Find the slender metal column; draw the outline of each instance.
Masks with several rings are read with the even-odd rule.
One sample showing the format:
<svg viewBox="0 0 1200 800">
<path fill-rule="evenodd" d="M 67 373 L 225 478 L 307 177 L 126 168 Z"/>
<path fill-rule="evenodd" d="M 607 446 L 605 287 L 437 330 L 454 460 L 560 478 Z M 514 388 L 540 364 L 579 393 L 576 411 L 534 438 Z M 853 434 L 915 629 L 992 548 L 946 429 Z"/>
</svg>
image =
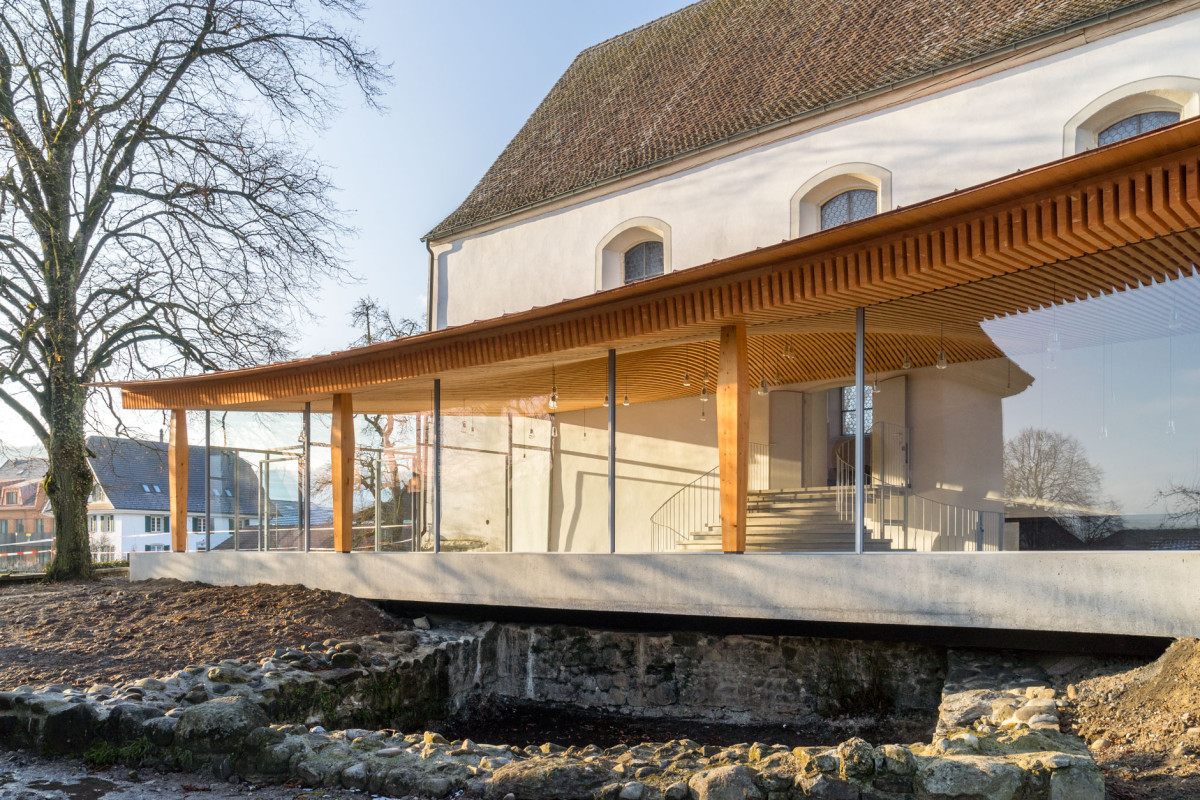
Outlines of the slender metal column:
<svg viewBox="0 0 1200 800">
<path fill-rule="evenodd" d="M 211 411 L 206 409 L 205 414 L 204 488 L 204 507 L 206 552 L 211 552 L 211 537 L 212 525 L 211 500 Z"/>
<path fill-rule="evenodd" d="M 608 526 L 610 553 L 616 553 L 616 409 L 617 405 L 616 390 L 616 350 L 611 348 L 608 352 L 607 388 L 608 408 Z"/>
<path fill-rule="evenodd" d="M 374 510 L 375 516 L 374 529 L 374 552 L 382 552 L 382 498 L 383 456 L 382 449 L 376 454 L 375 469 L 375 501 Z"/>
<path fill-rule="evenodd" d="M 306 401 L 303 418 L 303 435 L 302 466 L 304 473 L 302 492 L 303 518 L 303 551 L 308 552 L 311 547 L 311 466 L 312 462 L 311 433 L 311 403 Z"/>
<path fill-rule="evenodd" d="M 434 480 L 433 515 L 432 525 L 434 536 L 434 553 L 440 553 L 441 501 L 441 459 L 442 437 L 441 396 L 441 388 L 440 379 L 434 379 L 433 393 L 434 411 L 434 438 L 433 461 Z"/>
<path fill-rule="evenodd" d="M 864 429 L 865 417 L 865 309 L 860 307 L 856 309 L 855 326 L 855 383 L 857 400 L 855 414 L 855 513 L 855 552 L 860 554 L 864 552 L 865 542 L 865 484 L 864 478 L 865 434 Z"/>
<path fill-rule="evenodd" d="M 232 454 L 234 476 L 233 503 L 233 547 L 234 551 L 240 551 L 240 528 L 241 524 L 240 511 L 240 452 L 233 449 Z"/>
</svg>

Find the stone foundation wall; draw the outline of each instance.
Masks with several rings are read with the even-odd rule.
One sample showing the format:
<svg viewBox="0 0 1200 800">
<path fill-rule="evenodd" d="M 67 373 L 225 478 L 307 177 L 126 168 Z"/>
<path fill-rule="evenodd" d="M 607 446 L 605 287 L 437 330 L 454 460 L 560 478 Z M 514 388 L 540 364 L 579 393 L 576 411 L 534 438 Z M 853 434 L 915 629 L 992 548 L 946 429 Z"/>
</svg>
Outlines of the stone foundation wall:
<svg viewBox="0 0 1200 800">
<path fill-rule="evenodd" d="M 814 715 L 825 716 L 881 710 L 904 711 L 935 709 L 939 703 L 946 672 L 945 649 L 920 645 L 782 636 L 717 635 L 689 632 L 653 633 L 607 631 L 563 626 L 532 626 L 508 624 L 499 625 L 480 642 L 481 690 L 500 698 L 566 704 L 610 712 L 711 720 L 734 723 L 798 721 Z"/>
</svg>

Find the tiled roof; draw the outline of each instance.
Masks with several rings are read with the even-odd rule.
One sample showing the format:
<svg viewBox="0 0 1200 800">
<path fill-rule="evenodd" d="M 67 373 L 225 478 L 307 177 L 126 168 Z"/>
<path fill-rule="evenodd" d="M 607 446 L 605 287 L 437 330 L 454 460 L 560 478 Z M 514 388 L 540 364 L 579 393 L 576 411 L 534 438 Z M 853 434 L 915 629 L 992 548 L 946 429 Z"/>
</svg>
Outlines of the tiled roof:
<svg viewBox="0 0 1200 800">
<path fill-rule="evenodd" d="M 426 235 L 432 239 L 741 134 L 979 57 L 1120 9 L 1145 4 L 1122 0 L 705 0 L 583 51 L 575 60 L 459 208 Z"/>
<path fill-rule="evenodd" d="M 45 476 L 48 466 L 48 460 L 43 458 L 28 458 L 24 459 L 10 459 L 0 466 L 0 481 L 13 480 L 42 480 Z"/>
<path fill-rule="evenodd" d="M 94 455 L 88 459 L 98 482 L 115 509 L 169 513 L 168 448 L 167 443 L 111 437 L 93 436 L 88 439 L 87 446 Z M 189 451 L 189 473 L 188 512 L 194 514 L 204 513 L 204 467 L 205 455 L 203 446 L 190 446 Z M 256 516 L 258 479 L 251 465 L 240 457 L 237 466 L 239 514 L 247 516 Z M 213 486 L 220 494 L 211 497 L 210 509 L 212 514 L 232 514 L 234 480 L 220 481 L 214 477 Z M 220 451 L 226 466 L 232 462 L 232 454 Z"/>
</svg>

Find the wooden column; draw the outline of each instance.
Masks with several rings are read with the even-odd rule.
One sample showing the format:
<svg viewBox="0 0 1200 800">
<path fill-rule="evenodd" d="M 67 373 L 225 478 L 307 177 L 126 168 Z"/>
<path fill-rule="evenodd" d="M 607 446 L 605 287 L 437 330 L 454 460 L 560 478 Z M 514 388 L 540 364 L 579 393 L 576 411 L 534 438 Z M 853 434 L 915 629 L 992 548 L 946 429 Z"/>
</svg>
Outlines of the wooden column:
<svg viewBox="0 0 1200 800">
<path fill-rule="evenodd" d="M 186 410 L 171 410 L 169 430 L 168 459 L 169 502 L 169 517 L 171 532 L 171 549 L 175 552 L 187 552 L 189 472 L 189 449 L 187 431 Z"/>
<path fill-rule="evenodd" d="M 720 497 L 722 521 L 722 545 L 725 552 L 741 553 L 745 551 L 749 454 L 749 388 L 747 358 L 747 333 L 744 325 L 722 327 L 720 337 L 720 358 L 717 391 L 717 413 L 719 458 Z"/>
<path fill-rule="evenodd" d="M 352 548 L 353 499 L 353 486 L 355 443 L 352 402 L 350 394 L 334 394 L 333 399 L 331 433 L 334 533 L 334 550 L 338 552 L 350 552 Z"/>
</svg>

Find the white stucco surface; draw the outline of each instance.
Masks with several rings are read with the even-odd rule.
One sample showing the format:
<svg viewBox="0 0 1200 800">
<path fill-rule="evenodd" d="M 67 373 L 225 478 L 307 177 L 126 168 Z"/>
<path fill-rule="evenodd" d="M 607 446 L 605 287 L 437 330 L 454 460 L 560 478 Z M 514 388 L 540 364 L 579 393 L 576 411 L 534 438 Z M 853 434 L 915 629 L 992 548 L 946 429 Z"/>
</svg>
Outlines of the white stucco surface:
<svg viewBox="0 0 1200 800">
<path fill-rule="evenodd" d="M 443 553 L 439 554 L 215 553 L 134 553 L 131 558 L 131 580 L 174 578 L 224 585 L 301 582 L 307 587 L 339 591 L 367 598 L 409 602 L 739 618 L 1179 637 L 1200 635 L 1200 590 L 1193 579 L 1200 567 L 1200 552 L 1057 552 L 816 555 Z"/>
</svg>

